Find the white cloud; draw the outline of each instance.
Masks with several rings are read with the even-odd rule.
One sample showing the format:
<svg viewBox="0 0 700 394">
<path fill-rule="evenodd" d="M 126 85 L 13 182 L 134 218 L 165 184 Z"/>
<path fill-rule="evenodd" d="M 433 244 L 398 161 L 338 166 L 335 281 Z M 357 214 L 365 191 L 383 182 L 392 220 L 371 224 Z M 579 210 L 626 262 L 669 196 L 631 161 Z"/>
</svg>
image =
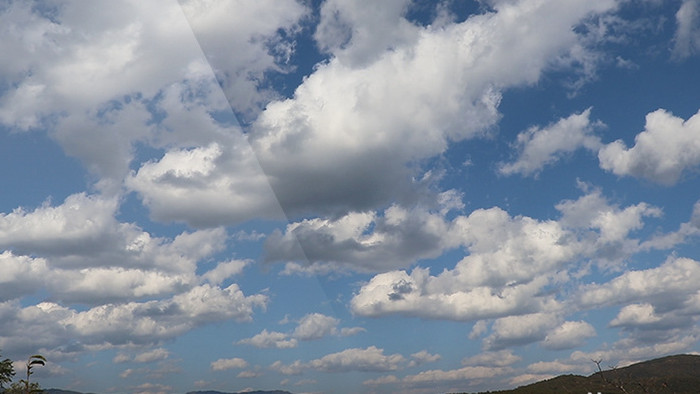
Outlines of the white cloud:
<svg viewBox="0 0 700 394">
<path fill-rule="evenodd" d="M 321 65 L 297 89 L 292 99 L 270 103 L 253 125 L 251 142 L 283 208 L 290 213 L 307 212 L 312 206 L 315 212 L 365 211 L 398 196 L 408 199 L 418 191 L 410 181 L 412 173 L 405 164 L 443 153 L 450 141 L 469 139 L 480 135 L 497 121 L 500 89 L 535 82 L 553 59 L 565 53 L 578 38 L 570 27 L 591 12 L 602 12 L 614 7 L 614 1 L 595 3 L 575 3 L 564 5 L 559 2 L 505 4 L 498 7 L 498 11 L 470 18 L 461 23 L 421 28 L 412 36 L 403 34 L 392 49 L 375 56 L 362 67 L 356 67 L 340 55 Z M 357 6 L 335 1 L 327 6 L 339 9 L 338 22 L 347 17 L 352 24 Z M 343 51 L 348 53 L 361 46 L 358 30 Z M 370 53 L 385 45 L 373 39 L 366 44 Z M 400 2 L 394 2 L 391 15 L 400 11 Z M 542 17 L 556 12 L 558 19 Z M 324 39 L 333 34 L 321 30 Z M 379 14 L 376 18 L 395 18 Z M 386 104 L 401 101 L 400 106 Z M 339 170 L 344 177 L 336 177 Z"/>
<path fill-rule="evenodd" d="M 373 379 L 370 379 L 363 382 L 364 385 L 374 385 L 391 384 L 399 382 L 399 379 L 394 375 L 386 375 L 381 377 Z"/>
<path fill-rule="evenodd" d="M 276 361 L 270 365 L 270 369 L 277 371 L 284 375 L 298 375 L 302 373 L 306 366 L 299 360 L 295 360 L 292 364 L 286 365 L 280 361 Z"/>
<path fill-rule="evenodd" d="M 620 207 L 609 202 L 601 193 L 600 189 L 595 189 L 575 200 L 565 200 L 559 203 L 554 207 L 563 214 L 559 222 L 563 227 L 575 229 L 588 244 L 581 253 L 596 258 L 598 263 L 605 269 L 617 266 L 625 257 L 642 250 L 638 239 L 633 238 L 629 235 L 644 227 L 644 217 L 661 217 L 662 213 L 661 209 L 643 202 L 625 207 Z"/>
<path fill-rule="evenodd" d="M 405 267 L 422 258 L 433 258 L 439 256 L 445 249 L 456 247 L 459 241 L 454 235 L 456 224 L 445 220 L 444 216 L 419 205 L 409 209 L 397 205 L 393 205 L 380 213 L 368 212 L 352 212 L 336 219 L 313 218 L 289 224 L 284 233 L 275 231 L 267 239 L 265 245 L 265 260 L 270 261 L 304 261 L 308 266 L 302 271 L 341 270 L 368 271 L 382 271 L 387 269 Z"/>
<path fill-rule="evenodd" d="M 571 115 L 543 128 L 534 126 L 525 131 L 518 134 L 517 139 L 518 158 L 514 162 L 502 164 L 499 169 L 500 173 L 507 175 L 519 173 L 525 176 L 536 175 L 546 166 L 555 163 L 563 156 L 571 153 L 580 148 L 584 148 L 595 153 L 602 145 L 599 137 L 593 134 L 596 128 L 603 126 L 600 122 L 591 122 L 590 117 L 591 108 L 580 113 Z"/>
<path fill-rule="evenodd" d="M 406 359 L 399 354 L 385 355 L 383 349 L 371 346 L 364 349 L 358 348 L 347 349 L 340 352 L 329 354 L 321 358 L 309 361 L 308 367 L 314 369 L 327 372 L 347 372 L 351 371 L 374 372 L 394 371 L 399 369 Z"/>
<path fill-rule="evenodd" d="M 51 272 L 52 279 L 44 285 L 58 298 L 66 302 L 84 302 L 92 304 L 121 300 L 127 300 L 176 294 L 191 288 L 194 283 L 193 275 L 162 272 L 152 270 L 126 269 L 119 267 L 113 268 L 87 268 L 79 270 L 55 270 Z"/>
<path fill-rule="evenodd" d="M 643 301 L 651 305 L 664 305 L 666 310 L 682 308 L 684 302 L 700 290 L 700 263 L 692 259 L 671 257 L 660 266 L 643 270 L 633 270 L 626 272 L 606 283 L 585 285 L 580 288 L 578 296 L 573 298 L 579 305 L 586 307 L 608 305 L 617 305 L 631 302 L 636 303 Z"/>
<path fill-rule="evenodd" d="M 205 280 L 212 284 L 219 285 L 228 278 L 240 274 L 246 266 L 252 262 L 248 260 L 231 260 L 229 261 L 221 262 L 213 269 L 205 273 L 201 276 L 203 280 Z"/>
<path fill-rule="evenodd" d="M 467 366 L 503 367 L 511 365 L 521 360 L 521 357 L 513 354 L 511 350 L 502 350 L 482 353 L 475 356 L 469 357 L 462 360 L 462 365 Z"/>
<path fill-rule="evenodd" d="M 425 350 L 420 351 L 410 355 L 410 361 L 408 365 L 410 367 L 418 366 L 426 363 L 430 363 L 435 362 L 441 359 L 441 356 L 438 354 L 432 354 Z"/>
<path fill-rule="evenodd" d="M 361 288 L 351 301 L 352 310 L 360 315 L 377 316 L 389 313 L 399 313 L 430 318 L 440 318 L 460 320 L 477 320 L 485 318 L 504 316 L 513 313 L 522 314 L 539 310 L 547 305 L 557 307 L 551 295 L 538 295 L 540 289 L 549 282 L 548 275 L 554 274 L 563 263 L 575 259 L 583 250 L 573 234 L 553 221 L 539 221 L 526 217 L 511 217 L 501 209 L 493 208 L 486 210 L 476 210 L 467 217 L 456 217 L 451 235 L 469 250 L 469 255 L 461 260 L 453 270 L 447 270 L 436 276 L 429 275 L 427 269 L 415 268 L 410 274 L 404 271 L 391 271 L 377 275 Z"/>
<path fill-rule="evenodd" d="M 509 385 L 518 387 L 533 383 L 550 379 L 556 376 L 553 375 L 539 374 L 523 374 L 514 377 L 509 380 Z"/>
<path fill-rule="evenodd" d="M 645 130 L 635 137 L 635 145 L 629 149 L 622 140 L 618 140 L 604 146 L 598 153 L 601 168 L 610 171 L 619 176 L 630 176 L 647 179 L 660 184 L 668 186 L 676 184 L 685 172 L 690 171 L 700 166 L 700 112 L 694 115 L 685 121 L 662 109 L 647 114 L 646 119 Z"/>
<path fill-rule="evenodd" d="M 217 143 L 190 149 L 179 149 L 168 151 L 159 161 L 146 163 L 126 180 L 127 186 L 141 195 L 144 204 L 150 208 L 153 218 L 162 221 L 184 221 L 195 227 L 209 227 L 224 224 L 237 223 L 254 218 L 279 218 L 283 217 L 266 177 L 259 167 L 257 160 L 242 134 L 236 132 L 232 137 L 231 145 L 223 146 Z"/>
<path fill-rule="evenodd" d="M 241 344 L 245 344 L 254 346 L 260 348 L 271 348 L 271 347 L 283 349 L 296 347 L 298 343 L 297 339 L 293 338 L 289 338 L 288 334 L 273 331 L 269 332 L 265 329 L 259 333 L 252 337 L 241 340 L 236 343 Z"/>
<path fill-rule="evenodd" d="M 672 49 L 673 56 L 677 59 L 682 59 L 697 54 L 700 50 L 700 9 L 696 0 L 684 0 L 676 14 L 676 20 L 677 28 L 674 39 L 674 45 Z"/>
<path fill-rule="evenodd" d="M 291 33 L 307 9 L 295 0 L 260 1 L 249 4 L 192 1 L 181 4 L 173 0 L 159 5 L 130 1 L 120 5 L 98 6 L 67 2 L 47 13 L 27 3 L 9 5 L 0 12 L 4 34 L 17 37 L 4 40 L 0 47 L 3 53 L 14 53 L 0 62 L 0 76 L 3 86 L 13 86 L 0 94 L 0 122 L 14 130 L 45 129 L 67 154 L 79 158 L 90 171 L 98 176 L 97 185 L 100 190 L 114 194 L 120 192 L 122 179 L 127 175 L 139 143 L 165 149 L 205 146 L 215 140 L 226 144 L 226 135 L 210 114 L 231 109 L 230 104 L 241 113 L 255 112 L 274 96 L 270 90 L 259 90 L 266 73 L 291 70 L 284 64 L 293 49 L 291 42 L 282 39 L 281 29 Z M 223 93 L 213 73 L 210 64 L 225 88 Z"/>
<path fill-rule="evenodd" d="M 596 336 L 596 331 L 592 325 L 583 321 L 566 321 L 548 333 L 542 343 L 542 346 L 548 349 L 558 350 L 563 349 L 568 349 L 580 346 L 584 343 L 586 339 Z"/>
<path fill-rule="evenodd" d="M 688 332 L 682 333 L 671 333 L 663 338 L 657 338 L 650 344 L 641 344 L 637 341 L 629 338 L 624 338 L 614 343 L 606 349 L 588 352 L 580 351 L 575 351 L 570 355 L 570 360 L 584 364 L 591 363 L 591 360 L 602 360 L 608 365 L 615 365 L 618 367 L 623 367 L 638 362 L 669 355 L 689 352 L 692 346 L 697 343 L 700 336 L 700 332 L 695 328 Z"/>
<path fill-rule="evenodd" d="M 250 370 L 246 371 L 242 371 L 240 372 L 235 376 L 238 378 L 254 378 L 262 375 L 262 372 L 258 371 L 255 371 Z"/>
<path fill-rule="evenodd" d="M 407 383 L 436 383 L 448 381 L 455 381 L 459 380 L 466 381 L 477 379 L 491 378 L 511 372 L 510 368 L 494 367 L 469 366 L 452 370 L 427 370 L 414 375 L 408 375 L 402 378 L 402 382 Z"/>
<path fill-rule="evenodd" d="M 134 362 L 143 363 L 150 363 L 156 361 L 165 360 L 170 356 L 170 352 L 167 350 L 162 348 L 158 348 L 151 351 L 146 352 L 136 355 L 133 359 Z"/>
<path fill-rule="evenodd" d="M 245 296 L 236 284 L 223 289 L 206 285 L 201 285 L 167 299 L 142 302 L 133 302 L 100 305 L 84 310 L 76 310 L 51 302 L 45 302 L 23 308 L 15 301 L 10 301 L 0 304 L 0 314 L 3 318 L 0 327 L 3 335 L 0 339 L 0 347 L 10 352 L 19 351 L 28 352 L 39 347 L 53 349 L 73 340 L 80 340 L 79 351 L 88 345 L 96 349 L 102 349 L 130 344 L 157 344 L 205 324 L 232 319 L 239 321 L 251 321 L 254 308 L 266 307 L 267 297 L 261 294 Z M 21 340 L 26 334 L 27 330 L 31 331 L 40 339 L 30 344 Z"/>
<path fill-rule="evenodd" d="M 536 362 L 528 366 L 527 370 L 538 374 L 547 373 L 556 374 L 560 374 L 566 372 L 577 372 L 581 370 L 581 366 L 574 364 L 560 361 L 542 361 Z"/>
<path fill-rule="evenodd" d="M 255 336 L 238 341 L 239 344 L 246 344 L 261 348 L 293 348 L 297 346 L 299 341 L 304 341 L 317 340 L 330 335 L 350 336 L 366 330 L 361 327 L 355 327 L 338 329 L 339 319 L 338 319 L 318 313 L 311 313 L 302 317 L 299 321 L 295 329 L 290 333 L 271 331 L 265 329 Z M 282 324 L 287 323 L 284 320 Z"/>
<path fill-rule="evenodd" d="M 309 340 L 318 339 L 336 332 L 339 320 L 335 318 L 317 313 L 313 313 L 305 316 L 300 320 L 292 335 L 299 340 Z"/>
<path fill-rule="evenodd" d="M 644 304 L 632 304 L 624 306 L 620 311 L 615 319 L 609 323 L 612 326 L 643 325 L 656 323 L 662 320 L 660 316 L 656 315 L 653 305 L 646 303 Z"/>
<path fill-rule="evenodd" d="M 44 283 L 46 277 L 49 271 L 45 260 L 41 258 L 34 258 L 26 256 L 17 256 L 9 251 L 5 251 L 0 254 L 0 263 L 3 273 L 0 279 L 0 302 L 20 298 L 39 290 Z"/>
<path fill-rule="evenodd" d="M 393 0 L 380 3 L 369 1 L 330 0 L 323 3 L 320 12 L 321 18 L 314 34 L 317 43 L 321 50 L 331 53 L 345 63 L 356 65 L 364 65 L 380 56 L 390 49 L 415 39 L 419 28 L 403 18 L 409 4 L 409 0 Z"/>
<path fill-rule="evenodd" d="M 575 200 L 565 200 L 555 206 L 562 213 L 559 220 L 538 220 L 522 216 L 512 217 L 499 208 L 478 209 L 466 216 L 455 216 L 449 225 L 437 228 L 449 229 L 442 241 L 446 245 L 464 247 L 468 254 L 452 268 L 432 276 L 427 269 L 417 267 L 410 271 L 389 271 L 376 275 L 361 287 L 350 302 L 353 312 L 363 316 L 383 316 L 389 314 L 400 314 L 425 318 L 473 321 L 477 320 L 542 312 L 558 313 L 563 306 L 552 292 L 541 290 L 568 280 L 570 274 L 580 275 L 586 264 L 595 263 L 606 269 L 619 266 L 628 257 L 642 250 L 639 240 L 631 237 L 632 232 L 643 229 L 645 217 L 659 217 L 662 213 L 659 208 L 643 203 L 622 207 L 609 203 L 599 190 L 595 189 Z M 546 331 L 542 331 L 537 338 L 544 339 Z"/>
<path fill-rule="evenodd" d="M 645 241 L 641 243 L 640 247 L 642 250 L 655 249 L 670 249 L 679 244 L 683 243 L 690 237 L 700 235 L 700 200 L 694 204 L 692 213 L 689 222 L 681 223 L 678 230 L 663 234 L 657 234 Z"/>
<path fill-rule="evenodd" d="M 499 350 L 514 346 L 523 345 L 541 340 L 545 338 L 547 332 L 556 326 L 560 322 L 560 318 L 553 314 L 539 313 L 519 316 L 509 316 L 497 319 L 492 326 L 492 334 L 485 338 L 484 342 L 487 349 Z"/>
<path fill-rule="evenodd" d="M 241 358 L 232 358 L 230 359 L 219 359 L 211 363 L 211 369 L 215 371 L 219 371 L 233 369 L 240 369 L 248 367 L 248 362 Z"/>
<path fill-rule="evenodd" d="M 113 236 L 112 232 L 116 231 L 116 222 L 113 217 L 117 208 L 117 199 L 106 199 L 98 196 L 81 193 L 68 196 L 60 206 L 50 206 L 48 201 L 30 213 L 19 207 L 9 214 L 0 214 L 0 248 L 11 248 L 18 252 L 33 253 L 63 254 L 86 253 Z"/>
<path fill-rule="evenodd" d="M 385 355 L 383 349 L 372 346 L 365 348 L 351 348 L 335 353 L 328 354 L 320 358 L 304 362 L 298 360 L 288 365 L 283 364 L 281 361 L 277 361 L 270 366 L 270 368 L 286 375 L 293 375 L 302 373 L 304 370 L 311 369 L 326 372 L 350 372 L 354 371 L 365 372 L 382 372 L 393 371 L 401 369 L 406 360 L 402 355 L 398 354 Z"/>
<path fill-rule="evenodd" d="M 245 117 L 251 117 L 276 95 L 273 90 L 261 88 L 266 71 L 284 72 L 289 68 L 286 63 L 294 48 L 291 41 L 283 39 L 280 30 L 292 35 L 301 20 L 308 12 L 302 2 L 294 0 L 263 0 L 250 3 L 240 0 L 222 2 L 207 0 L 188 0 L 180 2 L 182 9 L 207 60 L 212 66 L 231 106 Z"/>
</svg>

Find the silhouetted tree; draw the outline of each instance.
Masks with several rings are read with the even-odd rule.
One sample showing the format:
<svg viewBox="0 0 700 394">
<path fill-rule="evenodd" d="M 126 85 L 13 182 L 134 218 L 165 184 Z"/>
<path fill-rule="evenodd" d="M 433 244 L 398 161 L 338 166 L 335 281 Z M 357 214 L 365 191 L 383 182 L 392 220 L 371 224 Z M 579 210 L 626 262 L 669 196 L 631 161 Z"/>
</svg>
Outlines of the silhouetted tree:
<svg viewBox="0 0 700 394">
<path fill-rule="evenodd" d="M 26 394 L 28 389 L 32 393 L 42 393 L 43 391 L 40 386 L 38 382 L 31 382 L 27 388 L 27 386 L 24 379 L 19 382 L 12 383 L 9 388 L 5 389 L 4 394 Z"/>
<path fill-rule="evenodd" d="M 25 393 L 28 394 L 43 392 L 42 391 L 37 383 L 30 383 L 30 376 L 33 374 L 32 369 L 34 366 L 39 365 L 44 366 L 46 363 L 46 358 L 40 355 L 34 355 L 29 357 L 26 366 L 26 380 L 19 381 L 24 383 L 25 387 Z"/>
<path fill-rule="evenodd" d="M 5 387 L 5 385 L 11 382 L 15 374 L 13 366 L 12 361 L 8 359 L 3 359 L 5 360 L 0 361 L 0 389 Z"/>
</svg>

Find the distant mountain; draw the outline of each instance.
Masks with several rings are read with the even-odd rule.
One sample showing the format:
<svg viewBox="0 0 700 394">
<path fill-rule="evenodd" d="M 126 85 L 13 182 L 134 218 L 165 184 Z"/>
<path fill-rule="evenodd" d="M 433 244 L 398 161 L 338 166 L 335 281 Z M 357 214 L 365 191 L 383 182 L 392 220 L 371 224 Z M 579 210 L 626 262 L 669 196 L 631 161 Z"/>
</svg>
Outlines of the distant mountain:
<svg viewBox="0 0 700 394">
<path fill-rule="evenodd" d="M 235 393 L 229 393 L 217 391 L 197 391 L 189 392 L 186 394 L 293 394 L 287 391 L 276 390 L 270 391 L 259 391 L 251 391 Z M 51 388 L 53 389 L 45 389 L 44 392 L 46 394 L 84 394 L 79 392 L 66 390 L 57 389 Z M 92 394 L 91 392 L 87 394 Z"/>
<path fill-rule="evenodd" d="M 44 394 L 85 394 L 83 393 L 74 391 L 66 390 L 52 388 L 50 389 L 45 389 L 43 390 Z M 89 394 L 95 394 L 93 393 L 86 393 Z"/>
<path fill-rule="evenodd" d="M 616 394 L 640 394 L 644 393 L 665 394 L 695 394 L 700 393 L 700 355 L 675 355 L 638 363 L 625 367 L 595 373 L 587 377 L 576 375 L 564 375 L 511 390 L 482 392 L 477 394 L 555 394 L 572 393 L 583 394 L 587 393 Z"/>
<path fill-rule="evenodd" d="M 197 391 L 189 392 L 186 394 L 293 394 L 287 391 L 276 390 L 270 391 L 263 391 L 257 390 L 259 391 L 249 391 L 245 392 L 231 393 L 216 391 Z"/>
</svg>

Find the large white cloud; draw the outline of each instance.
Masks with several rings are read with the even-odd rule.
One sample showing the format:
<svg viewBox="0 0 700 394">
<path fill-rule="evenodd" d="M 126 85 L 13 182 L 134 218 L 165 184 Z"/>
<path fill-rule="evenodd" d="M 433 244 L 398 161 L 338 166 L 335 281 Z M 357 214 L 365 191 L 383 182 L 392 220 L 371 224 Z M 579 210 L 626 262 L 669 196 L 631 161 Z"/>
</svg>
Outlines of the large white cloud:
<svg viewBox="0 0 700 394">
<path fill-rule="evenodd" d="M 3 335 L 0 339 L 0 347 L 11 353 L 41 349 L 54 349 L 72 340 L 95 349 L 134 344 L 157 344 L 205 324 L 232 319 L 240 321 L 251 321 L 254 308 L 264 308 L 267 303 L 267 296 L 260 294 L 246 296 L 235 283 L 227 288 L 213 287 L 209 285 L 201 285 L 166 299 L 141 302 L 112 303 L 97 306 L 84 310 L 78 310 L 62 306 L 52 302 L 45 302 L 23 308 L 15 301 L 10 301 L 0 304 L 0 314 L 3 318 L 0 325 Z M 32 341 L 26 341 L 26 331 L 32 332 Z"/>
<path fill-rule="evenodd" d="M 405 3 L 396 1 L 381 14 L 370 12 L 356 4 L 338 1 L 325 4 L 316 38 L 332 55 L 329 61 L 318 65 L 296 90 L 291 99 L 270 102 L 253 123 L 247 136 L 281 206 L 289 215 L 339 213 L 374 209 L 395 200 L 408 204 L 426 198 L 426 186 L 434 184 L 436 177 L 423 177 L 418 161 L 443 153 L 450 142 L 480 136 L 499 119 L 498 106 L 502 89 L 536 82 L 542 73 L 559 62 L 579 40 L 571 28 L 589 14 L 613 9 L 615 1 L 594 3 L 569 2 L 498 4 L 496 11 L 472 17 L 464 22 L 412 27 L 403 15 Z M 220 158 L 212 161 L 211 172 L 191 174 L 175 186 L 165 174 L 176 174 L 179 167 L 173 158 L 210 149 L 211 145 L 185 146 L 169 151 L 162 159 L 146 164 L 129 181 L 130 188 L 139 192 L 158 220 L 181 220 L 197 226 L 239 222 L 257 214 L 265 215 L 277 206 L 264 193 L 266 186 L 253 165 L 234 165 L 250 162 L 251 154 L 243 149 L 232 149 L 230 144 L 219 143 Z M 381 42 L 368 38 L 378 26 L 372 23 L 374 19 L 390 21 L 392 27 L 403 26 L 400 33 L 383 37 Z M 348 24 L 352 35 L 346 43 L 337 41 L 340 25 Z M 552 12 L 556 12 L 559 18 L 547 18 Z M 234 146 L 245 146 L 237 139 Z"/>
<path fill-rule="evenodd" d="M 39 289 L 45 289 L 55 301 L 93 305 L 101 303 L 171 296 L 189 290 L 202 281 L 219 284 L 229 277 L 241 271 L 246 263 L 235 260 L 221 263 L 200 277 L 195 274 L 198 263 L 224 247 L 228 236 L 222 228 L 184 232 L 171 239 L 155 237 L 133 224 L 116 221 L 117 199 L 82 193 L 68 196 L 62 204 L 54 206 L 47 202 L 31 211 L 19 208 L 10 213 L 0 215 L 0 248 L 5 265 L 4 287 L 1 295 L 3 299 L 22 297 Z"/>
<path fill-rule="evenodd" d="M 213 68 L 231 106 L 244 117 L 251 117 L 256 113 L 271 99 L 277 96 L 275 92 L 264 86 L 265 73 L 271 71 L 284 72 L 291 67 L 287 63 L 294 49 L 292 40 L 284 40 L 280 30 L 284 31 L 288 35 L 293 35 L 301 20 L 308 12 L 302 1 L 293 0 L 267 0 L 251 2 L 240 0 L 223 2 L 208 0 L 186 0 L 179 3 L 208 62 Z"/>
<path fill-rule="evenodd" d="M 677 29 L 674 37 L 675 41 L 672 50 L 672 55 L 678 59 L 682 59 L 689 56 L 700 53 L 700 7 L 696 1 L 692 0 L 684 0 L 676 14 Z"/>
<path fill-rule="evenodd" d="M 660 184 L 669 186 L 677 183 L 685 172 L 697 168 L 700 163 L 700 114 L 695 114 L 686 121 L 662 109 L 647 114 L 646 119 L 645 130 L 635 137 L 635 145 L 628 148 L 621 139 L 606 145 L 598 153 L 601 168 L 612 172 L 617 175 L 644 178 Z"/>
<path fill-rule="evenodd" d="M 641 270 L 631 270 L 603 284 L 591 284 L 581 287 L 579 295 L 576 299 L 578 304 L 586 306 L 609 305 L 617 305 L 632 302 L 645 301 L 652 305 L 668 308 L 682 308 L 684 301 L 690 301 L 692 296 L 700 290 L 700 262 L 689 258 L 671 257 L 658 267 Z"/>
<path fill-rule="evenodd" d="M 184 221 L 194 226 L 208 227 L 231 223 L 236 223 L 261 217 L 270 219 L 283 217 L 276 199 L 270 188 L 264 173 L 259 168 L 255 157 L 245 141 L 245 136 L 239 135 L 233 148 L 214 143 L 204 147 L 172 150 L 166 153 L 159 161 L 146 163 L 134 174 L 127 179 L 127 185 L 141 194 L 144 204 L 149 207 L 153 218 L 162 221 Z"/>
<path fill-rule="evenodd" d="M 276 231 L 267 237 L 265 244 L 265 261 L 303 262 L 305 268 L 298 268 L 309 272 L 321 272 L 332 270 L 376 271 L 409 266 L 418 259 L 438 257 L 445 250 L 459 245 L 460 241 L 456 234 L 456 223 L 446 220 L 443 212 L 429 210 L 422 206 L 415 206 L 409 209 L 397 205 L 393 205 L 382 212 L 351 212 L 337 219 L 315 218 L 289 224 L 284 233 Z M 287 264 L 287 268 L 291 271 L 295 264 Z"/>
<path fill-rule="evenodd" d="M 520 316 L 509 316 L 497 319 L 492 326 L 492 334 L 484 340 L 487 348 L 496 350 L 508 348 L 513 346 L 526 344 L 544 339 L 547 332 L 559 324 L 560 318 L 554 314 L 542 313 L 536 313 Z"/>
<path fill-rule="evenodd" d="M 575 200 L 564 200 L 555 206 L 561 213 L 561 219 L 541 221 L 522 216 L 512 217 L 499 208 L 474 210 L 469 216 L 456 216 L 450 228 L 451 243 L 465 247 L 468 254 L 452 268 L 432 276 L 428 269 L 418 267 L 410 271 L 390 271 L 376 275 L 360 288 L 351 301 L 353 312 L 367 316 L 381 316 L 394 313 L 438 319 L 476 320 L 540 312 L 558 312 L 562 306 L 553 294 L 542 290 L 551 285 L 557 285 L 571 275 L 578 275 L 587 261 L 595 262 L 605 269 L 618 266 L 625 257 L 641 250 L 638 240 L 630 236 L 631 232 L 643 228 L 645 216 L 657 216 L 661 213 L 658 208 L 642 203 L 622 208 L 610 204 L 598 190 L 593 190 Z"/>
<path fill-rule="evenodd" d="M 195 130 L 211 113 L 229 110 L 231 105 L 243 112 L 253 111 L 272 98 L 270 93 L 258 89 L 267 71 L 285 72 L 283 52 L 294 49 L 280 39 L 279 29 L 292 29 L 306 12 L 302 5 L 293 0 L 246 3 L 190 1 L 181 5 L 175 0 L 153 4 L 131 1 L 105 6 L 68 1 L 60 4 L 39 6 L 33 2 L 13 3 L 2 9 L 3 33 L 16 38 L 3 40 L 1 52 L 14 54 L 4 58 L 0 67 L 3 86 L 14 87 L 0 92 L 0 122 L 14 130 L 46 129 L 69 155 L 79 158 L 85 166 L 100 178 L 97 183 L 102 190 L 116 192 L 135 155 L 136 144 L 183 147 L 195 141 L 205 145 L 201 138 L 217 128 L 209 124 L 207 130 Z M 228 101 L 208 64 L 221 65 L 219 81 L 225 84 Z M 201 48 L 213 56 L 205 58 Z"/>
</svg>

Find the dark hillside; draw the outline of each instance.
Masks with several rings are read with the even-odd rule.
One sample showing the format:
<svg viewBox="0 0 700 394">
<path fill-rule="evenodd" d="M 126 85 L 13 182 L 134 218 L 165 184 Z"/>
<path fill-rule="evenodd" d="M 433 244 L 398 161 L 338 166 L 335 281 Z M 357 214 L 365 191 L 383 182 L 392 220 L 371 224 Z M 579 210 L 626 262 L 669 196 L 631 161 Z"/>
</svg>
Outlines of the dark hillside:
<svg viewBox="0 0 700 394">
<path fill-rule="evenodd" d="M 641 394 L 645 393 L 662 394 L 700 394 L 700 355 L 675 355 L 638 363 L 622 368 L 618 368 L 596 373 L 588 377 L 576 375 L 563 375 L 558 377 L 509 390 L 487 392 L 493 394 L 536 394 L 585 393 L 620 394 Z"/>
</svg>

